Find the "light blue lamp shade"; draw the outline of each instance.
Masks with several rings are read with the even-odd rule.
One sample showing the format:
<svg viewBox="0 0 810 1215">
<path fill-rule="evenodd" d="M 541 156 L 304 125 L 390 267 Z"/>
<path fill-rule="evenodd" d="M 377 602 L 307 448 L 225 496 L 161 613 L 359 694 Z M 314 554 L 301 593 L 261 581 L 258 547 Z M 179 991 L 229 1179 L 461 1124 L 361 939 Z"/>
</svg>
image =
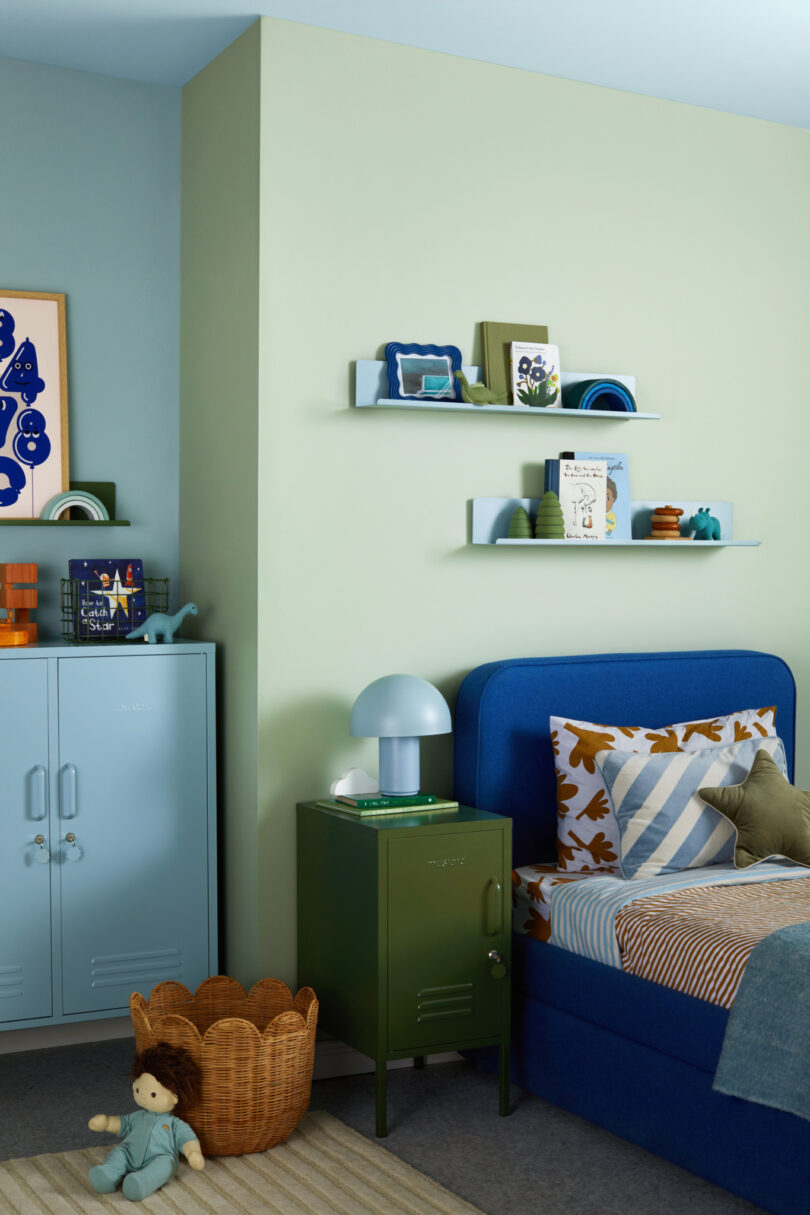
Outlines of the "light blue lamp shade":
<svg viewBox="0 0 810 1215">
<path fill-rule="evenodd" d="M 419 792 L 419 738 L 423 735 L 448 733 L 452 731 L 450 710 L 443 696 L 434 686 L 419 677 L 403 674 L 380 677 L 365 688 L 354 703 L 350 719 L 350 734 L 359 737 L 378 737 L 380 766 L 379 783 L 381 793 L 396 796 L 411 795 Z"/>
</svg>

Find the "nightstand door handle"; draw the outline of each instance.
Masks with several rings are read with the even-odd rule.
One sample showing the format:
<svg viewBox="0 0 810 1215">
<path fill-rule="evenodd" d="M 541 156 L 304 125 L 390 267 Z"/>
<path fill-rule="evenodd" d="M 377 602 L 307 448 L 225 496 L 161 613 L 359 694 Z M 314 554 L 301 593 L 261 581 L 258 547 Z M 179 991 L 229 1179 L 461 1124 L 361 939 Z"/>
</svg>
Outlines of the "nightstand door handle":
<svg viewBox="0 0 810 1215">
<path fill-rule="evenodd" d="M 485 895 L 485 932 L 487 936 L 493 936 L 499 934 L 502 930 L 503 924 L 502 891 L 501 883 L 496 878 L 491 878 L 487 883 Z"/>
</svg>

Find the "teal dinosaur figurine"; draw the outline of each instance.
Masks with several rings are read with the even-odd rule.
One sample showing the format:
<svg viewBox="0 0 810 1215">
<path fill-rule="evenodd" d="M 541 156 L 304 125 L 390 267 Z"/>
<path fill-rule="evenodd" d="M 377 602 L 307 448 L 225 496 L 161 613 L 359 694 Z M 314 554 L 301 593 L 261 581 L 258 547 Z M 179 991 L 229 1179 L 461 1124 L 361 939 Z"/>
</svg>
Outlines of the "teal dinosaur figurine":
<svg viewBox="0 0 810 1215">
<path fill-rule="evenodd" d="M 496 394 L 482 382 L 470 384 L 463 372 L 458 370 L 454 373 L 461 386 L 462 399 L 466 402 L 474 405 L 505 404 L 507 399 L 507 394 Z"/>
<path fill-rule="evenodd" d="M 136 639 L 142 637 L 150 644 L 155 644 L 160 640 L 166 643 L 172 643 L 174 633 L 186 615 L 197 615 L 198 611 L 197 606 L 192 602 L 188 602 L 174 614 L 170 616 L 160 612 L 151 614 L 140 626 L 126 635 L 126 639 Z"/>
</svg>

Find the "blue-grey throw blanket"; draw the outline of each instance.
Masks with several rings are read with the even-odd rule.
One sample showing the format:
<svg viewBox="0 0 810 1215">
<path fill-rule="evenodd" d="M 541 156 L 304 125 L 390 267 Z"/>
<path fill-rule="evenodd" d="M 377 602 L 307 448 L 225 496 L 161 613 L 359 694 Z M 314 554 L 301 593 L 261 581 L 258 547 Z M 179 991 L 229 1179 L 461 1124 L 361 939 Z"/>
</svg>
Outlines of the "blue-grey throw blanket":
<svg viewBox="0 0 810 1215">
<path fill-rule="evenodd" d="M 728 1021 L 713 1087 L 723 1093 L 774 1107 L 810 1120 L 810 922 L 778 929 L 758 943 L 750 955 Z"/>
</svg>

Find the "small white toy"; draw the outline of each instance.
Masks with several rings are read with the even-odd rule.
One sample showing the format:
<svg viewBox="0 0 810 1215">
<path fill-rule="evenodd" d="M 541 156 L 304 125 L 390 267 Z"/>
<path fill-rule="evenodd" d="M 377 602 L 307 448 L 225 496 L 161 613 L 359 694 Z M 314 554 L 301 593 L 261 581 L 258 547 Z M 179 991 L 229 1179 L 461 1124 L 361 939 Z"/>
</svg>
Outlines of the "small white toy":
<svg viewBox="0 0 810 1215">
<path fill-rule="evenodd" d="M 363 770 L 355 767 L 348 770 L 330 784 L 330 796 L 335 797 L 377 793 L 379 788 L 378 781 Z"/>
</svg>

